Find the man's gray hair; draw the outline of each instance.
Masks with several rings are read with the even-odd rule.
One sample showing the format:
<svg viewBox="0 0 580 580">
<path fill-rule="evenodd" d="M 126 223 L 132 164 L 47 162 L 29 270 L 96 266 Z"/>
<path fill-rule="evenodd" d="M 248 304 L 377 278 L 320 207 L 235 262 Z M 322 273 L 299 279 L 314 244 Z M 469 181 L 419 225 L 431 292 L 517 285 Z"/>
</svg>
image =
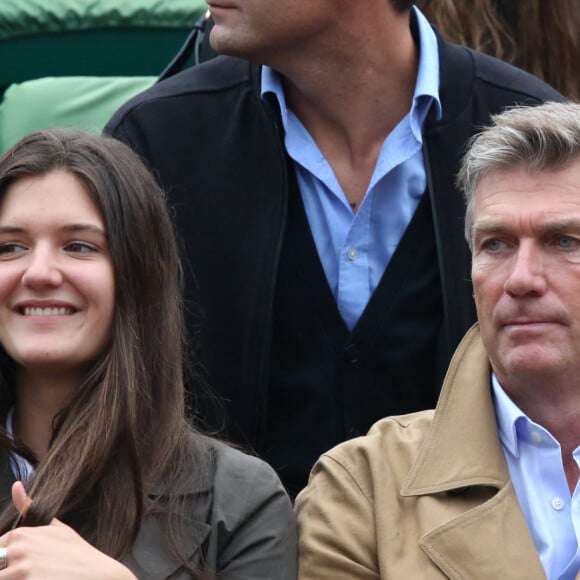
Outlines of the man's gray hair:
<svg viewBox="0 0 580 580">
<path fill-rule="evenodd" d="M 561 103 L 551 102 L 532 107 L 514 107 L 492 117 L 492 124 L 470 140 L 457 177 L 457 186 L 464 191 L 466 201 L 465 236 L 471 249 L 472 244 L 473 208 L 475 193 L 481 180 L 487 173 L 511 167 L 524 166 L 531 170 L 549 170 L 561 168 L 576 159 L 580 157 L 580 103 Z"/>
</svg>

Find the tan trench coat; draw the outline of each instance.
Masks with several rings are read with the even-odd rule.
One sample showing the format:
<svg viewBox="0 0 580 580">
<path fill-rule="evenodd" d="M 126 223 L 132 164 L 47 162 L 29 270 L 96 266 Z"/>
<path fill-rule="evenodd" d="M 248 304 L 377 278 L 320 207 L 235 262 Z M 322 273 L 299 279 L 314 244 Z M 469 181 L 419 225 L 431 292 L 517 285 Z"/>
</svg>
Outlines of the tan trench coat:
<svg viewBox="0 0 580 580">
<path fill-rule="evenodd" d="M 546 577 L 510 480 L 507 466 L 499 440 L 491 395 L 489 363 L 476 326 L 469 331 L 457 350 L 451 363 L 436 410 L 383 419 L 374 425 L 368 435 L 343 443 L 321 457 L 313 469 L 308 486 L 296 501 L 300 539 L 299 579 L 304 580 L 376 579 L 426 580 L 447 578 L 467 580 L 542 579 Z"/>
</svg>

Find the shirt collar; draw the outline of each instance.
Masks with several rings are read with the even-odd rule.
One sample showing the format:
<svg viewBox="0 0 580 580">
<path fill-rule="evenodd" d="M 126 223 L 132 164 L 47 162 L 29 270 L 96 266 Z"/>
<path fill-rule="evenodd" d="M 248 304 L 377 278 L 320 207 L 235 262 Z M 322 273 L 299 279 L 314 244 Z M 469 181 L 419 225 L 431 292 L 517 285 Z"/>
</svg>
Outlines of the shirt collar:
<svg viewBox="0 0 580 580">
<path fill-rule="evenodd" d="M 15 477 L 19 477 L 26 481 L 33 475 L 34 469 L 30 463 L 26 459 L 14 452 L 10 452 L 10 461 L 12 470 Z M 13 424 L 14 406 L 12 406 L 7 413 L 5 429 L 8 437 L 13 440 Z"/>
<path fill-rule="evenodd" d="M 422 141 L 421 130 L 425 119 L 431 107 L 434 106 L 436 118 L 441 120 L 442 108 L 439 96 L 439 83 L 440 79 L 438 45 L 436 36 L 426 17 L 413 5 L 411 17 L 416 24 L 419 44 L 419 58 L 417 78 L 411 111 L 411 126 L 417 139 Z"/>
<path fill-rule="evenodd" d="M 414 5 L 411 12 L 412 26 L 416 27 L 419 45 L 419 57 L 418 70 L 415 89 L 410 113 L 411 125 L 414 134 L 418 141 L 422 142 L 422 126 L 432 104 L 435 108 L 436 119 L 440 119 L 442 115 L 442 109 L 439 94 L 439 60 L 437 38 L 427 19 Z M 271 93 L 275 96 L 278 102 L 284 128 L 287 129 L 288 113 L 282 81 L 280 74 L 271 68 L 264 65 L 261 71 L 261 96 Z"/>
<path fill-rule="evenodd" d="M 504 448 L 516 458 L 520 457 L 520 446 L 523 441 L 537 447 L 558 447 L 559 443 L 549 431 L 529 418 L 510 398 L 500 384 L 495 374 L 493 372 L 491 377 L 492 393 L 498 427 L 499 438 Z"/>
<path fill-rule="evenodd" d="M 265 65 L 261 69 L 261 94 L 262 98 L 269 93 L 274 95 L 278 102 L 284 128 L 287 129 L 288 119 L 288 113 L 282 81 L 281 75 L 271 68 Z"/>
<path fill-rule="evenodd" d="M 519 452 L 517 430 L 516 426 L 519 421 L 525 421 L 527 417 L 519 408 L 508 396 L 500 385 L 495 373 L 491 374 L 492 393 L 498 427 L 498 431 L 501 442 L 506 449 L 515 457 L 519 457 Z"/>
</svg>

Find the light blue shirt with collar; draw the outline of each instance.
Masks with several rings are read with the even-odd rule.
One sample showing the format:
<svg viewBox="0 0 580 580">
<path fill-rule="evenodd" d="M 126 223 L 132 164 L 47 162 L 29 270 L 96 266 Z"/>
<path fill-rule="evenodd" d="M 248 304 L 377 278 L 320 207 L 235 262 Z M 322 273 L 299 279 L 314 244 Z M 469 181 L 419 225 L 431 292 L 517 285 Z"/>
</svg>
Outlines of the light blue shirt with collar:
<svg viewBox="0 0 580 580">
<path fill-rule="evenodd" d="M 492 390 L 500 439 L 508 466 L 511 479 L 521 508 L 549 580 L 574 580 L 580 568 L 580 553 L 578 540 L 580 536 L 580 491 L 577 486 L 571 495 L 563 468 L 560 444 L 546 429 L 529 419 L 507 395 L 493 373 L 492 378 Z M 580 467 L 580 447 L 573 452 L 574 459 Z"/>
<path fill-rule="evenodd" d="M 34 469 L 30 463 L 23 457 L 14 452 L 10 452 L 10 458 L 11 468 L 15 477 L 21 479 L 22 481 L 26 481 L 34 474 Z M 12 406 L 8 412 L 6 420 L 6 432 L 9 438 L 13 440 L 13 426 L 14 406 Z"/>
<path fill-rule="evenodd" d="M 365 196 L 358 210 L 354 213 L 331 167 L 302 123 L 287 106 L 280 76 L 267 66 L 262 67 L 262 94 L 274 93 L 280 106 L 282 121 L 285 131 L 285 144 L 287 152 L 294 162 L 298 183 L 306 213 L 322 265 L 339 310 L 349 330 L 353 329 L 366 307 L 401 239 L 426 189 L 427 181 L 422 149 L 422 128 L 430 108 L 435 105 L 437 116 L 441 117 L 441 106 L 439 98 L 439 65 L 437 39 L 426 18 L 414 7 L 411 17 L 416 19 L 419 41 L 419 58 L 417 79 L 411 109 L 387 137 L 383 144 Z"/>
</svg>

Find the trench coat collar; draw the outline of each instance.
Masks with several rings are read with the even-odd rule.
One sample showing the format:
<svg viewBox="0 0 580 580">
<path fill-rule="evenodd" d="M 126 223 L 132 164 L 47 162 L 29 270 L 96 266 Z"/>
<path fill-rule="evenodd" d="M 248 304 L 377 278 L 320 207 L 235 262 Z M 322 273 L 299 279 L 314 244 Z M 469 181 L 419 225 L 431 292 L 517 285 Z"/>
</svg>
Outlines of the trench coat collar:
<svg viewBox="0 0 580 580">
<path fill-rule="evenodd" d="M 443 498 L 450 498 L 468 492 L 481 499 L 459 516 L 450 519 L 433 528 L 420 539 L 419 544 L 428 557 L 451 579 L 473 578 L 488 579 L 503 577 L 509 572 L 510 579 L 534 579 L 545 578 L 545 573 L 515 493 L 499 438 L 491 392 L 489 361 L 479 335 L 479 329 L 476 324 L 465 336 L 451 362 L 431 425 L 415 462 L 402 486 L 401 495 L 411 497 L 438 495 Z"/>
<path fill-rule="evenodd" d="M 491 393 L 490 364 L 479 335 L 479 328 L 475 324 L 468 332 L 458 347 L 449 367 L 439 399 L 433 421 L 415 462 L 402 487 L 402 495 L 411 496 L 455 490 L 474 485 L 492 486 L 498 489 L 507 485 L 510 477 L 499 438 Z"/>
</svg>

